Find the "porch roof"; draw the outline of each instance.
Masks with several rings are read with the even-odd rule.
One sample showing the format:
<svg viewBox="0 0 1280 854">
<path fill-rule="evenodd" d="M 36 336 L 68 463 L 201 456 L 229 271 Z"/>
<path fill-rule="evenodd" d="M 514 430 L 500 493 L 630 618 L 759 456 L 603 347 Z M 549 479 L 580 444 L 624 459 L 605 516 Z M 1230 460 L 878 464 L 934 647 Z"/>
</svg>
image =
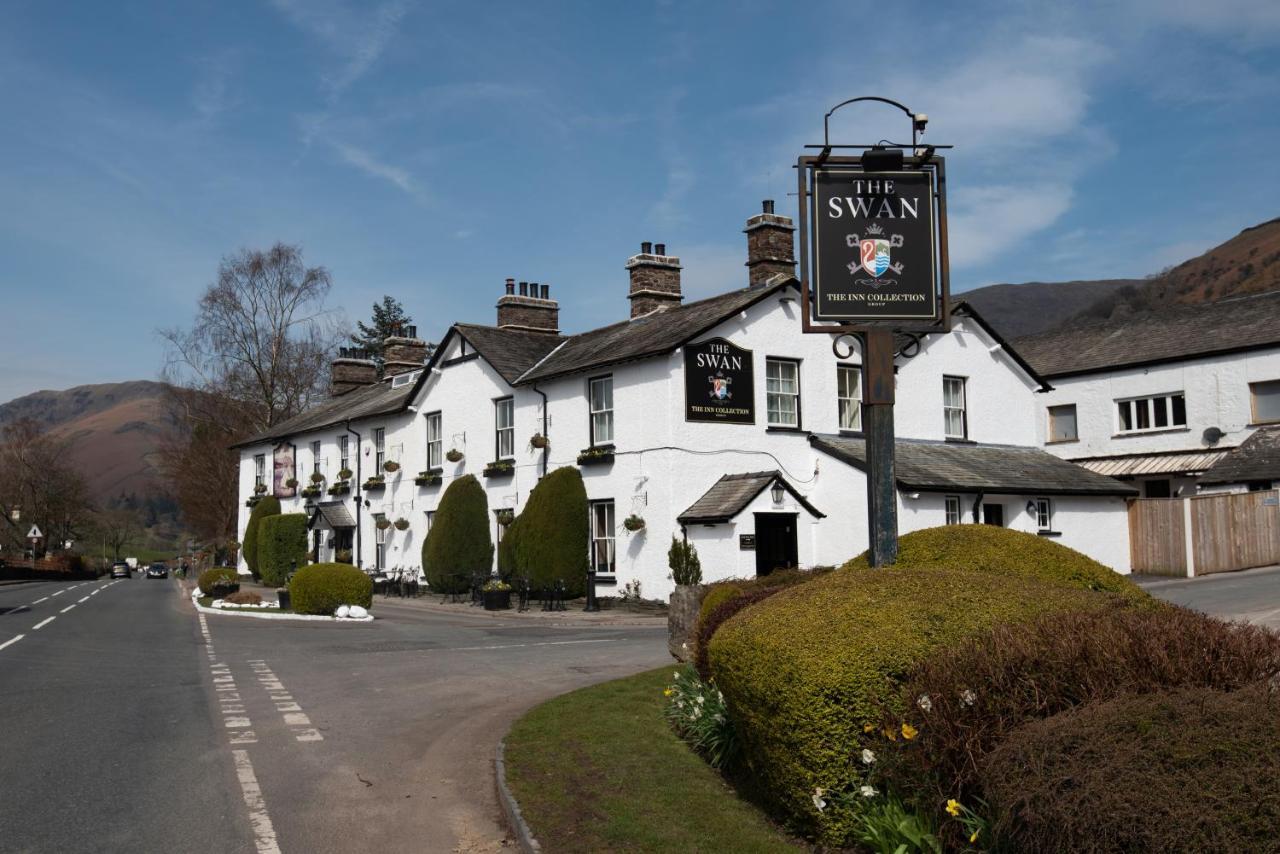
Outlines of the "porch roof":
<svg viewBox="0 0 1280 854">
<path fill-rule="evenodd" d="M 777 481 L 809 512 L 816 518 L 824 518 L 824 514 L 811 505 L 777 470 L 724 475 L 712 485 L 710 489 L 692 505 L 676 518 L 682 524 L 713 524 L 727 522 L 739 514 L 764 490 Z"/>
<path fill-rule="evenodd" d="M 324 503 L 317 505 L 317 512 L 310 518 L 309 527 L 314 528 L 319 521 L 325 522 L 329 528 L 336 530 L 344 528 L 355 528 L 355 522 L 345 503 L 338 501 Z"/>
</svg>

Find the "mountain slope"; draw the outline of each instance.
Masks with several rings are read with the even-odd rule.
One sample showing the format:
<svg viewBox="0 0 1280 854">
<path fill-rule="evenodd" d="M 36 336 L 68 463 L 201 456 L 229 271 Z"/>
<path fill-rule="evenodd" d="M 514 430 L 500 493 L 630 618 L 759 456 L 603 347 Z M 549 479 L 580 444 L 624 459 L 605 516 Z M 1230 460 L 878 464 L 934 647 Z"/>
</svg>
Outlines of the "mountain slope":
<svg viewBox="0 0 1280 854">
<path fill-rule="evenodd" d="M 958 294 L 955 298 L 968 302 L 1007 339 L 1033 335 L 1054 328 L 1065 319 L 1077 314 L 1121 289 L 1142 285 L 1142 280 L 1119 280 L 1078 281 L 1052 283 L 1034 282 L 1018 284 L 1000 284 L 987 286 Z"/>
</svg>

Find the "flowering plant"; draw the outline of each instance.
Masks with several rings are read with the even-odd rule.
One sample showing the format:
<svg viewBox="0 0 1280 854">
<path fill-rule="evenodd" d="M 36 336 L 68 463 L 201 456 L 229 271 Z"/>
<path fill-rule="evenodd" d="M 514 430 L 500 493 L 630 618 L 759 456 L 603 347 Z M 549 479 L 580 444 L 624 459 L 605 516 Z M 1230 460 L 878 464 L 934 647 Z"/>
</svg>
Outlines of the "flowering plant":
<svg viewBox="0 0 1280 854">
<path fill-rule="evenodd" d="M 511 585 L 500 579 L 495 578 L 488 581 L 483 585 L 482 590 L 486 592 L 508 591 L 512 589 Z"/>
<path fill-rule="evenodd" d="M 692 667 L 688 666 L 673 673 L 673 683 L 663 691 L 668 702 L 663 714 L 677 734 L 706 759 L 713 768 L 722 768 L 733 758 L 737 749 L 736 733 L 727 713 L 723 694 L 712 684 L 703 682 Z"/>
</svg>

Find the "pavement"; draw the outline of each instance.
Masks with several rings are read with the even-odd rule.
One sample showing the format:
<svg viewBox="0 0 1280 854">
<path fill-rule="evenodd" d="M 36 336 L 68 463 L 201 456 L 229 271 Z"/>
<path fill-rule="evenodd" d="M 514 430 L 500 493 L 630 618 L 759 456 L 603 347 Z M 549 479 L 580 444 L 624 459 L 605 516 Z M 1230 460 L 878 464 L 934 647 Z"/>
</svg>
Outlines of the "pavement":
<svg viewBox="0 0 1280 854">
<path fill-rule="evenodd" d="M 615 612 L 592 616 L 573 611 L 497 616 L 464 606 L 376 598 L 373 623 L 307 623 L 245 619 L 228 614 L 197 615 L 178 582 L 136 579 L 115 583 L 35 583 L 0 589 L 0 728 L 4 735 L 6 792 L 0 799 L 0 851 L 501 851 L 510 847 L 495 795 L 493 760 L 497 745 L 515 719 L 534 704 L 576 688 L 666 664 L 665 619 Z M 581 720 L 572 726 L 609 725 Z M 78 606 L 61 615 L 62 602 Z M 50 614 L 56 620 L 35 629 Z"/>
<path fill-rule="evenodd" d="M 1133 576 L 1133 580 L 1156 597 L 1224 619 L 1244 621 L 1280 630 L 1280 565 L 1234 572 L 1212 574 L 1189 579 L 1152 576 Z"/>
</svg>

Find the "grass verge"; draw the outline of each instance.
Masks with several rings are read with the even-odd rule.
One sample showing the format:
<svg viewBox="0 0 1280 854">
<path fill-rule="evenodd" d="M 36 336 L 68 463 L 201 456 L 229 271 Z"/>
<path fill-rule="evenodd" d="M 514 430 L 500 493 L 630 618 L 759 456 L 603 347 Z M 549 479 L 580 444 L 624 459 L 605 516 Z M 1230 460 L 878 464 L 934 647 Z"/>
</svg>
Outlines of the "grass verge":
<svg viewBox="0 0 1280 854">
<path fill-rule="evenodd" d="M 545 851 L 568 852 L 628 851 L 633 852 L 791 852 L 807 849 L 771 824 L 759 810 L 740 799 L 721 777 L 672 733 L 662 716 L 663 691 L 671 678 L 672 666 L 572 692 L 537 707 L 515 723 L 506 741 L 507 780 L 535 836 Z"/>
</svg>

